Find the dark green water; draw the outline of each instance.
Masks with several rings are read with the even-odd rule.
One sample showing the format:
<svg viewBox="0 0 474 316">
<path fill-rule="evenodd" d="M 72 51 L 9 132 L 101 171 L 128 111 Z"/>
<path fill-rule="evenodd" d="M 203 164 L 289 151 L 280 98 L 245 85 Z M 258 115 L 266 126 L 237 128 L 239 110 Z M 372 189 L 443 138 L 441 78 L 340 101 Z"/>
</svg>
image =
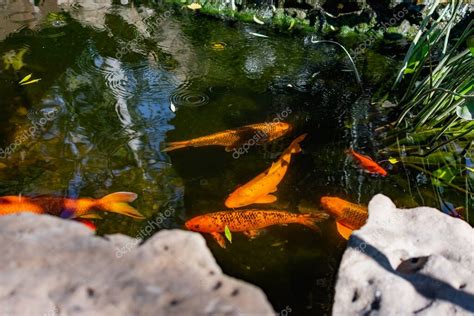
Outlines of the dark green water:
<svg viewBox="0 0 474 316">
<path fill-rule="evenodd" d="M 303 205 L 319 209 L 319 197 L 326 195 L 335 195 L 365 205 L 375 193 L 383 193 L 392 198 L 398 206 L 411 207 L 419 205 L 439 206 L 438 193 L 423 174 L 396 169 L 385 179 L 370 176 L 359 170 L 344 151 L 351 146 L 378 159 L 385 159 L 376 154 L 382 145 L 376 141 L 375 128 L 391 121 L 371 103 L 370 92 L 362 93 L 343 55 L 332 46 L 316 47 L 303 37 L 277 34 L 253 25 L 225 23 L 196 16 L 188 12 L 170 12 L 142 7 L 104 5 L 84 8 L 67 7 L 62 11 L 47 1 L 41 9 L 44 15 L 14 15 L 15 23 L 3 22 L 0 56 L 13 56 L 24 50 L 23 65 L 3 62 L 0 74 L 0 148 L 9 148 L 20 136 L 20 141 L 9 156 L 0 160 L 0 195 L 30 195 L 49 194 L 73 197 L 99 197 L 115 191 L 131 191 L 139 194 L 139 198 L 133 205 L 150 220 L 163 219 L 159 229 L 182 228 L 184 221 L 196 215 L 225 209 L 224 200 L 230 192 L 267 168 L 295 137 L 303 133 L 309 134 L 303 145 L 303 152 L 295 157 L 278 191 L 278 203 L 261 207 L 295 211 Z M 321 315 L 330 313 L 336 271 L 345 246 L 332 220 L 321 224 L 322 234 L 317 234 L 301 226 L 273 227 L 252 241 L 237 233 L 228 249 L 221 249 L 209 238 L 208 245 L 225 273 L 246 280 L 263 288 L 277 312 L 289 307 L 294 315 Z M 292 134 L 273 143 L 251 148 L 248 153 L 236 159 L 222 148 L 185 149 L 167 154 L 160 151 L 166 141 L 184 140 L 243 125 L 271 121 L 289 109 L 287 120 L 296 127 Z M 136 221 L 113 213 L 96 222 L 99 234 L 123 233 L 133 236 L 151 237 L 143 232 L 149 221 Z M 368 62 L 360 64 L 367 89 L 391 76 L 396 63 L 393 59 L 369 52 Z M 465 197 L 445 187 L 442 192 L 454 205 L 463 205 Z M 24 86 L 17 83 L 29 73 L 42 81 Z M 58 113 L 41 127 L 39 123 L 51 109 Z M 21 138 L 22 131 L 37 126 L 36 134 Z M 270 38 L 255 37 L 251 32 L 263 33 Z M 224 43 L 221 50 L 215 43 Z"/>
</svg>

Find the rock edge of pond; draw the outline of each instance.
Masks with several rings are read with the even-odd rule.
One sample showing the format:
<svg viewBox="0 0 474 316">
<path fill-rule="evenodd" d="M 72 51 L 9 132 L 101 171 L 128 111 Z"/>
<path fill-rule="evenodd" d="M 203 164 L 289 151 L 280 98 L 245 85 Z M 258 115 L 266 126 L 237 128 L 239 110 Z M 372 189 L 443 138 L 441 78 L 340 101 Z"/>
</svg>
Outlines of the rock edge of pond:
<svg viewBox="0 0 474 316">
<path fill-rule="evenodd" d="M 379 194 L 372 199 L 369 205 L 369 219 L 362 228 L 351 235 L 338 272 L 333 315 L 446 315 L 474 315 L 474 229 L 463 220 L 451 217 L 434 208 L 420 207 L 409 209 L 398 209 L 387 196 Z"/>
<path fill-rule="evenodd" d="M 263 291 L 252 285 L 223 274 L 207 246 L 203 237 L 198 234 L 179 230 L 160 231 L 140 246 L 137 240 L 123 235 L 110 235 L 103 238 L 94 236 L 93 232 L 80 223 L 63 220 L 48 215 L 20 214 L 0 217 L 0 229 L 2 261 L 0 272 L 2 279 L 0 290 L 0 315 L 237 315 L 246 314 L 271 315 L 275 314 Z"/>
</svg>

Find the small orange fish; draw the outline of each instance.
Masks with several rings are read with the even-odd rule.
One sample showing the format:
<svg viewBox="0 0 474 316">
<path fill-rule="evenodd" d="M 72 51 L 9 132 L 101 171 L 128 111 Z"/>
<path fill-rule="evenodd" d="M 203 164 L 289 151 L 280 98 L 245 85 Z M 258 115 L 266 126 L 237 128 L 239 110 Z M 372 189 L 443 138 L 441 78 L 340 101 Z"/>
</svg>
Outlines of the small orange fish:
<svg viewBox="0 0 474 316">
<path fill-rule="evenodd" d="M 50 214 L 66 218 L 75 218 L 79 217 L 88 218 L 96 217 L 92 210 L 108 211 L 132 217 L 138 219 L 144 219 L 144 216 L 131 206 L 126 203 L 133 202 L 137 197 L 136 193 L 126 192 L 116 192 L 99 199 L 84 198 L 74 199 L 50 196 L 27 197 L 21 196 L 8 196 L 0 197 L 0 215 L 7 215 L 16 213 L 27 212 L 39 214 Z"/>
<path fill-rule="evenodd" d="M 189 140 L 168 143 L 166 148 L 162 151 L 166 152 L 187 147 L 198 147 L 215 145 L 218 146 L 225 146 L 227 151 L 229 151 L 241 147 L 246 143 L 256 145 L 260 145 L 274 140 L 281 137 L 290 132 L 292 127 L 290 124 L 282 122 L 272 122 L 270 123 L 262 123 L 244 126 L 236 129 L 232 129 Z"/>
<path fill-rule="evenodd" d="M 367 207 L 349 202 L 339 198 L 335 197 L 325 196 L 321 198 L 321 204 L 328 212 L 331 215 L 336 219 L 336 223 L 338 232 L 347 240 L 350 236 L 353 230 L 359 229 L 366 223 L 368 216 L 368 211 Z"/>
<path fill-rule="evenodd" d="M 355 158 L 359 163 L 363 169 L 372 174 L 377 174 L 383 176 L 387 176 L 387 171 L 384 169 L 371 158 L 368 156 L 363 155 L 356 152 L 352 149 L 349 149 L 347 152 Z"/>
<path fill-rule="evenodd" d="M 284 177 L 288 169 L 292 154 L 301 152 L 300 142 L 303 141 L 307 134 L 303 134 L 294 140 L 286 150 L 285 150 L 277 161 L 273 163 L 271 167 L 247 183 L 241 186 L 229 195 L 225 202 L 226 207 L 233 208 L 237 208 L 256 203 L 272 203 L 276 201 L 277 197 L 271 194 L 277 191 L 277 187 Z"/>
<path fill-rule="evenodd" d="M 277 210 L 263 210 L 247 209 L 249 210 L 229 211 L 223 211 L 211 213 L 195 217 L 187 221 L 185 225 L 188 230 L 211 234 L 220 246 L 225 248 L 226 244 L 224 237 L 220 233 L 224 232 L 226 225 L 231 232 L 243 232 L 250 237 L 255 237 L 258 233 L 260 229 L 274 225 L 284 225 L 292 223 L 296 223 L 304 225 L 313 230 L 320 231 L 316 223 L 324 220 L 330 217 L 326 214 L 321 212 L 305 214 L 298 214 Z"/>
</svg>

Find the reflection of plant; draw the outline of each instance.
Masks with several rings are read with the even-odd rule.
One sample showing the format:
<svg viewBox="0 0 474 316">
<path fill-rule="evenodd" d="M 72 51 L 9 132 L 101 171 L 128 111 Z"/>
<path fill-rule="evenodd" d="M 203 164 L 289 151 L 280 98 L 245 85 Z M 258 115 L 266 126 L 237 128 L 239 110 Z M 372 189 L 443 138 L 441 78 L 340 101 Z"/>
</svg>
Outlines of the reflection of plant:
<svg viewBox="0 0 474 316">
<path fill-rule="evenodd" d="M 392 163 L 402 162 L 404 165 L 423 172 L 431 177 L 431 184 L 439 190 L 447 186 L 464 193 L 468 204 L 474 189 L 474 179 L 472 159 L 474 132 L 474 60 L 473 21 L 470 22 L 464 32 L 454 39 L 453 35 L 455 23 L 461 19 L 462 5 L 461 1 L 453 1 L 441 9 L 438 2 L 431 7 L 406 55 L 403 66 L 398 74 L 394 87 L 403 92 L 399 103 L 401 114 L 396 123 L 397 129 L 389 139 L 392 143 L 387 150 L 398 157 L 391 159 Z"/>
</svg>

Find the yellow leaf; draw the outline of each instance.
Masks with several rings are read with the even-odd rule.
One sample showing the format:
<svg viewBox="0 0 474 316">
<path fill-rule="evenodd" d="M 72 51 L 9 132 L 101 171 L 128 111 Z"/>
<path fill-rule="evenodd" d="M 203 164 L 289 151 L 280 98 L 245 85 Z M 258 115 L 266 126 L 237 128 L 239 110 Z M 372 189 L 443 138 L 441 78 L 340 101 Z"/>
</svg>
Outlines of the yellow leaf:
<svg viewBox="0 0 474 316">
<path fill-rule="evenodd" d="M 202 6 L 198 3 L 194 3 L 187 5 L 187 9 L 188 8 L 194 11 L 202 8 Z"/>
<path fill-rule="evenodd" d="M 393 157 L 390 157 L 388 160 L 390 163 L 394 165 L 395 164 L 399 162 L 400 161 Z"/>
<path fill-rule="evenodd" d="M 22 83 L 20 84 L 22 85 L 28 85 L 30 84 L 39 82 L 41 79 L 35 79 L 30 81 Z"/>
<path fill-rule="evenodd" d="M 253 19 L 257 24 L 263 25 L 265 23 L 259 19 L 258 19 L 254 14 Z"/>
<path fill-rule="evenodd" d="M 32 73 L 30 73 L 30 74 L 24 77 L 24 78 L 18 83 L 21 84 L 27 81 L 32 77 Z"/>
<path fill-rule="evenodd" d="M 467 170 L 471 172 L 474 172 L 474 168 L 468 167 L 466 167 Z"/>
</svg>

